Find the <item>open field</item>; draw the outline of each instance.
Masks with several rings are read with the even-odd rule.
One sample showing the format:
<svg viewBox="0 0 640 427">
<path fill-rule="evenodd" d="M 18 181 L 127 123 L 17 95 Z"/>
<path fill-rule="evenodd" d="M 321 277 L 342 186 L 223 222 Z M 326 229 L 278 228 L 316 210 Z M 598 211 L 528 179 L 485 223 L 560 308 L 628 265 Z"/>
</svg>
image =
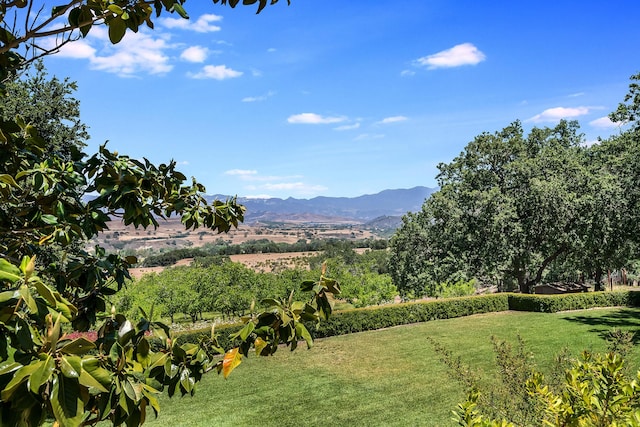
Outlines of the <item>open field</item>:
<svg viewBox="0 0 640 427">
<path fill-rule="evenodd" d="M 490 339 L 492 335 L 515 344 L 518 334 L 524 339 L 533 355 L 533 360 L 543 371 L 550 372 L 554 355 L 566 347 L 574 357 L 585 349 L 602 352 L 607 346 L 603 335 L 613 328 L 640 331 L 640 309 L 599 309 L 551 314 L 512 312 L 485 314 L 456 319 L 443 320 L 319 340 L 312 350 L 283 351 L 270 358 L 258 358 L 253 355 L 226 380 L 214 374 L 206 375 L 193 398 L 161 398 L 162 412 L 157 420 L 151 419 L 144 425 L 203 426 L 445 426 L 453 425 L 451 412 L 464 397 L 461 387 L 450 378 L 426 338 L 431 337 L 448 348 L 465 363 L 482 372 L 486 384 L 495 386 L 494 356 Z M 630 366 L 636 371 L 640 366 L 640 354 L 635 348 L 629 357 Z"/>
<path fill-rule="evenodd" d="M 101 245 L 110 250 L 133 249 L 173 249 L 182 247 L 201 246 L 208 243 L 214 243 L 220 239 L 230 244 L 238 244 L 251 240 L 267 239 L 276 243 L 294 243 L 301 239 L 328 239 L 332 238 L 350 240 L 372 238 L 376 237 L 371 231 L 363 229 L 357 224 L 343 224 L 285 223 L 274 225 L 240 224 L 238 228 L 222 234 L 201 228 L 196 230 L 186 231 L 178 218 L 171 218 L 166 221 L 160 221 L 160 225 L 156 230 L 151 227 L 145 230 L 141 228 L 137 229 L 131 226 L 125 226 L 122 221 L 115 220 L 108 223 L 109 230 L 100 234 L 97 240 Z"/>
</svg>

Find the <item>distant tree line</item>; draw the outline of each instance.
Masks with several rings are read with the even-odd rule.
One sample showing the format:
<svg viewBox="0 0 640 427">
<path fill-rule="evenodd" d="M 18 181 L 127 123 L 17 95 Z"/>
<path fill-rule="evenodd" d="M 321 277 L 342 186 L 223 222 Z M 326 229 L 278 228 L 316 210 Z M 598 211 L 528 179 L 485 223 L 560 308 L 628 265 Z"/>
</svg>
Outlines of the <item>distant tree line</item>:
<svg viewBox="0 0 640 427">
<path fill-rule="evenodd" d="M 141 264 L 144 267 L 167 266 L 173 265 L 178 261 L 182 259 L 213 256 L 225 256 L 241 254 L 274 253 L 334 251 L 341 246 L 350 250 L 356 248 L 368 248 L 374 250 L 387 249 L 387 239 L 367 239 L 353 240 L 329 239 L 315 239 L 309 240 L 301 239 L 294 243 L 276 242 L 266 239 L 257 240 L 251 240 L 238 244 L 231 244 L 224 241 L 209 243 L 197 248 L 181 248 L 147 256 Z"/>
</svg>

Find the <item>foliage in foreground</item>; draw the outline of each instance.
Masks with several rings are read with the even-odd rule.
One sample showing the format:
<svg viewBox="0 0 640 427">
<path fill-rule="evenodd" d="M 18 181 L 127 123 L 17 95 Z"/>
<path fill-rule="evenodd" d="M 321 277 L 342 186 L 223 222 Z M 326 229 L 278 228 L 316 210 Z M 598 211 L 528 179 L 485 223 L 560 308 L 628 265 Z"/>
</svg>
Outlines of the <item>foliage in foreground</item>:
<svg viewBox="0 0 640 427">
<path fill-rule="evenodd" d="M 470 390 L 466 401 L 460 404 L 454 414 L 458 425 L 468 427 L 499 427 L 531 425 L 600 427 L 611 426 L 640 426 L 640 370 L 632 380 L 625 375 L 623 357 L 613 352 L 601 355 L 584 352 L 579 360 L 573 361 L 565 373 L 564 381 L 556 392 L 546 381 L 542 374 L 536 371 L 530 372 L 524 384 L 522 397 L 533 401 L 529 407 L 535 411 L 535 423 L 515 423 L 507 419 L 496 419 L 483 415 L 478 408 L 480 393 L 476 390 Z"/>
<path fill-rule="evenodd" d="M 196 343 L 178 344 L 164 324 L 147 320 L 146 314 L 136 325 L 113 310 L 98 329 L 98 340 L 94 343 L 83 337 L 73 339 L 64 332 L 64 326 L 77 315 L 78 308 L 44 280 L 37 276 L 35 258 L 25 256 L 19 267 L 0 258 L 0 280 L 4 285 L 0 294 L 0 359 L 0 420 L 2 425 L 41 425 L 47 417 L 54 417 L 59 426 L 91 425 L 107 419 L 114 425 L 136 426 L 144 423 L 150 409 L 157 416 L 160 409 L 157 396 L 166 389 L 170 397 L 179 391 L 182 395 L 194 393 L 196 384 L 206 372 L 215 369 L 226 378 L 255 347 L 256 355 L 272 355 L 282 342 L 294 350 L 299 340 L 304 340 L 310 348 L 313 340 L 303 321 L 318 322 L 320 317 L 328 318 L 332 310 L 332 295 L 339 293 L 338 283 L 323 276 L 316 282 L 310 281 L 303 283 L 302 289 L 313 294 L 309 302 L 297 302 L 292 299 L 267 301 L 269 309 L 244 318 L 245 326 L 230 338 L 239 340 L 239 345 L 227 351 L 219 346 L 212 329 L 211 336 Z M 160 348 L 152 348 L 150 338 L 160 339 Z M 224 352 L 223 358 L 213 356 Z"/>
</svg>

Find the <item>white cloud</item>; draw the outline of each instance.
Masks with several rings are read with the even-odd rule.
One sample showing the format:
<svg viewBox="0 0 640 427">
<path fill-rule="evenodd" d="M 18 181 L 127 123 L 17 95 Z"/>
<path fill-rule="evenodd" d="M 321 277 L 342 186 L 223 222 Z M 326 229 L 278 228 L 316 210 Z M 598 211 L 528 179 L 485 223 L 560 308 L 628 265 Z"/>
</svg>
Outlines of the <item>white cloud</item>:
<svg viewBox="0 0 640 427">
<path fill-rule="evenodd" d="M 222 20 L 222 16 L 211 14 L 205 14 L 200 16 L 197 20 L 178 18 L 165 18 L 161 20 L 162 25 L 170 29 L 174 29 L 174 28 L 193 31 L 202 33 L 216 32 L 222 30 L 219 26 L 211 24 L 214 22 L 218 22 Z"/>
<path fill-rule="evenodd" d="M 313 113 L 303 113 L 299 114 L 293 115 L 286 120 L 290 123 L 295 124 L 328 124 L 344 122 L 346 119 L 346 117 L 337 117 L 323 116 Z"/>
<path fill-rule="evenodd" d="M 580 97 L 585 95 L 585 93 L 583 92 L 577 92 L 579 93 L 575 93 L 568 95 L 568 96 L 572 98 L 575 97 Z"/>
<path fill-rule="evenodd" d="M 191 46 L 183 51 L 180 56 L 181 59 L 190 62 L 197 63 L 201 63 L 205 61 L 207 57 L 209 52 L 206 47 L 198 46 Z"/>
<path fill-rule="evenodd" d="M 594 126 L 592 127 L 607 129 L 616 128 L 620 127 L 620 125 L 622 124 L 613 122 L 609 119 L 610 118 L 606 116 L 594 120 L 590 122 L 589 121 L 589 125 Z"/>
<path fill-rule="evenodd" d="M 77 59 L 88 59 L 91 69 L 114 73 L 127 78 L 143 73 L 152 74 L 162 74 L 170 71 L 174 68 L 170 63 L 170 58 L 165 52 L 173 47 L 168 41 L 168 36 L 160 37 L 153 37 L 145 31 L 139 31 L 138 33 L 128 32 L 121 42 L 114 46 L 109 41 L 107 29 L 100 27 L 94 27 L 86 39 L 68 44 L 61 49 L 59 56 Z M 55 46 L 55 40 L 51 38 L 44 41 L 44 45 L 50 48 Z"/>
<path fill-rule="evenodd" d="M 557 107 L 544 110 L 542 113 L 538 114 L 527 120 L 528 121 L 539 123 L 540 122 L 556 122 L 562 119 L 570 119 L 585 115 L 590 112 L 591 108 L 582 106 L 580 107 L 569 108 L 563 107 Z"/>
<path fill-rule="evenodd" d="M 61 48 L 58 56 L 76 59 L 89 59 L 95 56 L 96 49 L 91 46 L 87 41 L 83 40 L 79 40 L 72 43 L 68 43 Z"/>
<path fill-rule="evenodd" d="M 304 177 L 302 175 L 278 176 L 260 175 L 257 170 L 247 169 L 232 169 L 224 172 L 225 175 L 234 176 L 245 182 L 244 189 L 254 195 L 244 197 L 259 198 L 266 198 L 273 197 L 271 194 L 279 192 L 285 192 L 290 193 L 287 195 L 308 196 L 318 194 L 326 191 L 327 187 L 320 185 L 308 184 L 303 181 Z"/>
<path fill-rule="evenodd" d="M 275 48 L 268 48 L 267 51 L 268 53 L 272 53 L 277 51 L 277 49 Z"/>
<path fill-rule="evenodd" d="M 266 94 L 258 96 L 250 97 L 246 97 L 242 99 L 242 102 L 255 102 L 264 101 L 273 96 L 277 93 L 273 91 L 270 91 L 266 93 Z"/>
<path fill-rule="evenodd" d="M 377 124 L 388 124 L 400 122 L 408 120 L 408 118 L 404 116 L 391 116 L 393 117 L 388 117 L 378 122 L 375 123 Z"/>
<path fill-rule="evenodd" d="M 243 73 L 239 71 L 234 70 L 223 65 L 205 65 L 200 72 L 196 73 L 187 73 L 187 77 L 188 76 L 195 79 L 207 79 L 224 80 L 226 79 L 240 77 Z"/>
<path fill-rule="evenodd" d="M 412 76 L 416 74 L 415 71 L 411 70 L 404 70 L 399 74 L 403 77 L 408 77 Z"/>
<path fill-rule="evenodd" d="M 418 65 L 425 66 L 429 69 L 448 68 L 457 67 L 467 65 L 475 65 L 485 60 L 487 56 L 471 43 L 462 43 L 451 48 L 434 54 L 419 58 L 415 61 Z"/>
<path fill-rule="evenodd" d="M 334 130 L 339 131 L 344 131 L 357 129 L 360 127 L 360 123 L 355 123 L 351 125 L 345 125 L 339 126 L 334 128 Z"/>
</svg>

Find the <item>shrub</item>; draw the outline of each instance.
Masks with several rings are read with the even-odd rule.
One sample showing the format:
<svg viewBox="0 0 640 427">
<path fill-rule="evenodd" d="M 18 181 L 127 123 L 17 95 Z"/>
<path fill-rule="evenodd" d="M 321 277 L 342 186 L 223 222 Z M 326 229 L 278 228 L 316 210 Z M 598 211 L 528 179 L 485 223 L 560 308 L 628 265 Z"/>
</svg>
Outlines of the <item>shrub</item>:
<svg viewBox="0 0 640 427">
<path fill-rule="evenodd" d="M 619 292 L 594 292 L 554 295 L 537 295 L 509 294 L 509 310 L 552 313 L 562 311 L 593 308 L 597 307 L 628 306 L 636 307 L 640 306 L 640 292 L 632 291 L 623 291 Z"/>
</svg>

